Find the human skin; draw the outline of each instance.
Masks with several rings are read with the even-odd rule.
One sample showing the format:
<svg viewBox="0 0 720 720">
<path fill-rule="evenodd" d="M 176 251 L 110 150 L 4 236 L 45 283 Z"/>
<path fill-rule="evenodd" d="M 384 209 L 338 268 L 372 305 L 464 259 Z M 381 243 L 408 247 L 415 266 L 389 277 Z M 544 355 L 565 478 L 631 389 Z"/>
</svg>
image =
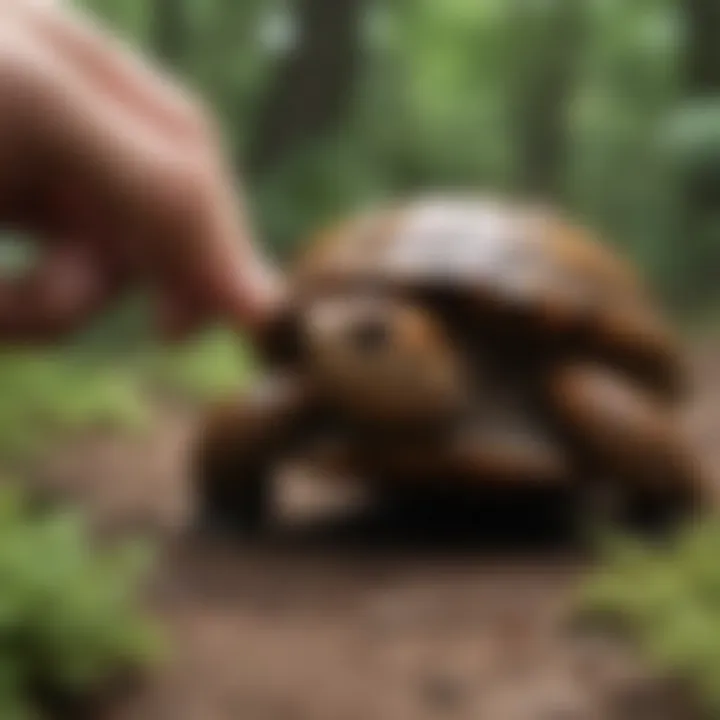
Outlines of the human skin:
<svg viewBox="0 0 720 720">
<path fill-rule="evenodd" d="M 168 337 L 182 337 L 216 320 L 242 331 L 256 331 L 277 300 L 279 284 L 274 270 L 258 251 L 231 171 L 225 164 L 221 138 L 202 104 L 180 85 L 82 13 L 56 1 L 0 0 L 0 227 L 18 229 L 34 238 L 41 252 L 37 265 L 21 278 L 0 278 L 0 340 L 17 343 L 56 342 L 82 328 L 128 292 L 139 289 L 149 290 L 154 299 L 160 331 Z"/>
</svg>

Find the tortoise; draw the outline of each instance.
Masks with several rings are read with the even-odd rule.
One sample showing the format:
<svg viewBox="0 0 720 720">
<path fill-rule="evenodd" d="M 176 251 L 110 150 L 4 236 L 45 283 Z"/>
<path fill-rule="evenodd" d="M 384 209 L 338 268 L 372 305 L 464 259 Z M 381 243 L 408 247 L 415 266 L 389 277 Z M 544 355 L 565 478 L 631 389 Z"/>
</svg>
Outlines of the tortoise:
<svg viewBox="0 0 720 720">
<path fill-rule="evenodd" d="M 282 459 L 300 455 L 389 496 L 438 497 L 454 493 L 558 494 L 579 518 L 587 508 L 613 508 L 613 519 L 675 522 L 703 506 L 707 487 L 681 431 L 680 412 L 688 391 L 687 375 L 677 341 L 646 287 L 629 262 L 573 221 L 550 208 L 487 196 L 439 195 L 412 199 L 360 214 L 320 234 L 288 272 L 287 300 L 259 343 L 268 370 L 251 388 L 209 410 L 195 445 L 193 486 L 202 522 L 251 534 L 263 529 L 273 512 L 273 474 Z"/>
</svg>

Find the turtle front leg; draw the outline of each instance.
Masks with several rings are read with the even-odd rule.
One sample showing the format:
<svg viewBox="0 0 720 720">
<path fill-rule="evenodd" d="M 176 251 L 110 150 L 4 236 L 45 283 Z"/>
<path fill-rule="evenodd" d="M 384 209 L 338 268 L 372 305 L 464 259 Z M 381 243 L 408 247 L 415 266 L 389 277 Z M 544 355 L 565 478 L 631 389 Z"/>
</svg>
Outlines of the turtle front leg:
<svg viewBox="0 0 720 720">
<path fill-rule="evenodd" d="M 311 412 L 312 400 L 305 384 L 299 378 L 272 375 L 263 379 L 240 396 L 213 407 L 202 422 L 192 461 L 194 499 L 196 503 L 197 521 L 201 529 L 248 535 L 257 534 L 265 525 L 271 512 L 273 475 L 279 462 L 292 448 Z"/>
<path fill-rule="evenodd" d="M 641 527 L 667 527 L 701 509 L 708 499 L 709 486 L 684 436 L 674 406 L 639 388 L 622 374 L 600 365 L 578 363 L 559 368 L 550 379 L 549 392 L 558 419 L 578 451 L 581 463 L 594 478 L 580 478 L 581 483 L 601 478 L 605 484 L 599 488 L 601 498 L 609 491 L 611 505 L 620 505 L 622 518 L 635 526 L 639 521 Z"/>
</svg>

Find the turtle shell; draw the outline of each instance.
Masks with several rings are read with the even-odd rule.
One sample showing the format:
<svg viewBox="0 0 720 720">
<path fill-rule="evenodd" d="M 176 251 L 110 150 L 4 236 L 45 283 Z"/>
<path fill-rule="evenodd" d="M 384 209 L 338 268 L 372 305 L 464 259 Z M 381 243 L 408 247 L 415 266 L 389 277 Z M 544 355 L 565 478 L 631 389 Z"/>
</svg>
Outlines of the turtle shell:
<svg viewBox="0 0 720 720">
<path fill-rule="evenodd" d="M 682 388 L 683 372 L 673 336 L 655 307 L 646 288 L 630 264 L 577 225 L 547 209 L 486 198 L 437 197 L 418 200 L 354 218 L 326 232 L 305 251 L 291 272 L 292 306 L 294 313 L 320 294 L 347 292 L 356 287 L 435 298 L 452 298 L 462 303 L 467 313 L 510 324 L 522 317 L 524 328 L 592 356 L 605 357 L 632 373 L 637 379 L 665 396 L 676 396 Z"/>
</svg>

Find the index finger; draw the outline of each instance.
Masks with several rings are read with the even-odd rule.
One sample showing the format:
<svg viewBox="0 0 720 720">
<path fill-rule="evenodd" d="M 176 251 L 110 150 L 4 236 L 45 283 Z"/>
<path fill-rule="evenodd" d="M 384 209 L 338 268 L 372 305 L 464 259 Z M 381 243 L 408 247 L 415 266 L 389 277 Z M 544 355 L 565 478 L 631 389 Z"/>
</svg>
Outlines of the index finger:
<svg viewBox="0 0 720 720">
<path fill-rule="evenodd" d="M 106 92 L 149 119 L 165 126 L 165 130 L 192 137 L 209 133 L 208 120 L 199 105 L 186 90 L 178 85 L 165 73 L 144 57 L 134 52 L 117 36 L 107 31 L 90 15 L 53 2 L 24 2 L 18 11 L 32 32 L 37 33 L 40 40 L 48 44 L 90 81 L 95 83 L 98 92 Z"/>
<path fill-rule="evenodd" d="M 43 173 L 78 181 L 90 192 L 90 201 L 107 205 L 109 213 L 121 220 L 128 234 L 127 243 L 144 270 L 158 278 L 170 278 L 172 287 L 183 287 L 213 314 L 227 316 L 238 326 L 259 321 L 277 290 L 272 273 L 257 252 L 236 199 L 230 179 L 222 171 L 218 159 L 198 153 L 180 153 L 175 141 L 141 118 L 117 106 L 51 48 L 17 34 L 0 42 L 0 96 L 12 112 L 0 119 L 0 125 L 12 123 L 13 145 L 25 147 L 19 161 L 25 166 L 37 166 Z"/>
</svg>

